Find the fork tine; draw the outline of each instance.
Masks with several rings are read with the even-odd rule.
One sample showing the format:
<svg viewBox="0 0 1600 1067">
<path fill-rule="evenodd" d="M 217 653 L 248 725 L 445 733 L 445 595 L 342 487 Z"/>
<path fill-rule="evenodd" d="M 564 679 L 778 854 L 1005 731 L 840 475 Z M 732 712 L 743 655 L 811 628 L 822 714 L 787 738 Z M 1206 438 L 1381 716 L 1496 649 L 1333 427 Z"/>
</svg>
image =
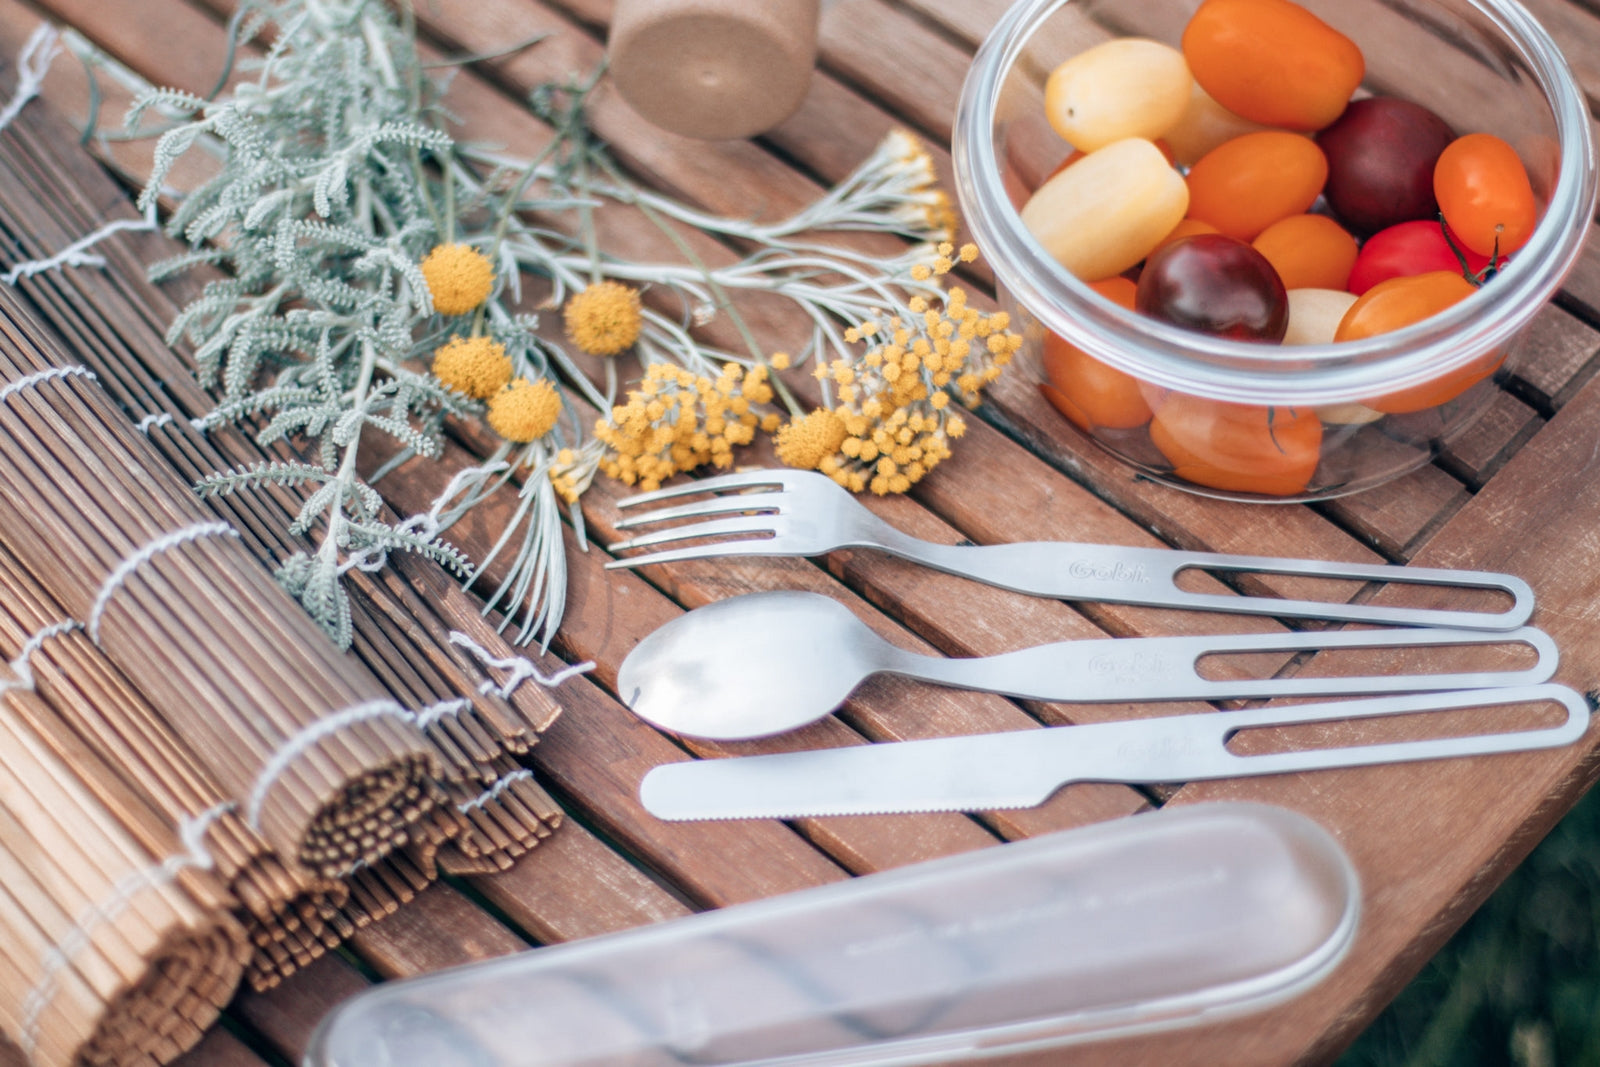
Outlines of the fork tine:
<svg viewBox="0 0 1600 1067">
<path fill-rule="evenodd" d="M 607 549 L 614 554 L 620 551 L 704 537 L 714 537 L 733 534 L 775 533 L 770 517 L 757 515 L 709 521 L 664 529 L 612 544 Z"/>
<path fill-rule="evenodd" d="M 766 540 L 756 539 L 719 542 L 647 553 L 635 556 L 610 560 L 604 564 L 605 569 L 628 569 L 650 565 L 734 555 L 761 555 L 766 553 L 752 550 L 751 546 L 760 546 L 766 544 Z"/>
<path fill-rule="evenodd" d="M 758 493 L 717 496 L 709 499 L 672 507 L 668 507 L 628 516 L 615 524 L 617 529 L 627 529 L 642 525 L 678 519 L 729 514 L 752 511 L 773 511 L 781 509 L 785 496 L 781 493 Z"/>
<path fill-rule="evenodd" d="M 725 490 L 769 487 L 781 490 L 783 486 L 782 471 L 774 470 L 755 470 L 689 481 L 681 485 L 668 487 L 623 498 L 616 502 L 617 508 L 631 507 L 698 493 L 709 493 Z"/>
</svg>

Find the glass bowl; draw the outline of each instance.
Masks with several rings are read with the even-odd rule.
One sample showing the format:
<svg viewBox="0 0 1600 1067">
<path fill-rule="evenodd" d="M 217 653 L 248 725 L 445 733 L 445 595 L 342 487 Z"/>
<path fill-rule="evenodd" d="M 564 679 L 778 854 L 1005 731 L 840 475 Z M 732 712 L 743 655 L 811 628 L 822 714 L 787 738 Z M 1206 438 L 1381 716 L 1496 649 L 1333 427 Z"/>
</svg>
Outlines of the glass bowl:
<svg viewBox="0 0 1600 1067">
<path fill-rule="evenodd" d="M 1507 0 L 1303 0 L 1304 7 L 1360 45 L 1367 65 L 1358 95 L 1402 96 L 1432 109 L 1457 131 L 1494 133 L 1514 146 L 1527 169 L 1543 213 L 1531 238 L 1480 291 L 1445 311 L 1403 329 L 1358 341 L 1292 346 L 1252 344 L 1195 333 L 1129 310 L 1101 296 L 1062 267 L 1024 227 L 1018 210 L 1072 148 L 1049 127 L 1043 108 L 1043 82 L 1056 64 L 1109 37 L 1141 36 L 1176 45 L 1197 4 L 1188 0 L 1018 0 L 995 27 L 974 58 L 958 104 L 952 142 L 958 196 L 965 220 L 996 277 L 999 296 L 1026 339 L 1018 370 L 1033 375 L 1048 396 L 1091 440 L 1154 480 L 1203 494 L 1240 500 L 1305 501 L 1333 498 L 1379 484 L 1426 463 L 1487 410 L 1502 378 L 1514 371 L 1528 324 L 1555 292 L 1579 255 L 1596 203 L 1595 153 L 1584 97 L 1554 41 L 1520 4 Z M 1042 358 L 1047 332 L 1135 381 L 1154 419 L 1142 425 L 1099 426 L 1047 379 Z M 1173 427 L 1183 427 L 1185 447 L 1175 449 Z"/>
</svg>

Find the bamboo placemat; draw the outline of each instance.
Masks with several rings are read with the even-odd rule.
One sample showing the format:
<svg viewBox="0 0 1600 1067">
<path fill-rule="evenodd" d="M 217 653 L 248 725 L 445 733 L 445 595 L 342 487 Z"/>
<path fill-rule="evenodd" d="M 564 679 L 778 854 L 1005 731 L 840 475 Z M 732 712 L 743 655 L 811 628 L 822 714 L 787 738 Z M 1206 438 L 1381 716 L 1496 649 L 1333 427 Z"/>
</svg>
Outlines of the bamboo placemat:
<svg viewBox="0 0 1600 1067">
<path fill-rule="evenodd" d="M 160 332 L 177 308 L 142 275 L 153 234 L 102 246 L 109 270 L 41 272 L 0 297 L 0 503 L 18 515 L 0 537 L 1 713 L 44 757 L 73 766 L 84 802 L 146 862 L 129 870 L 174 870 L 166 895 L 188 901 L 188 912 L 170 904 L 163 937 L 151 943 L 120 899 L 113 916 L 87 923 L 108 944 L 136 943 L 149 951 L 117 955 L 118 970 L 86 985 L 74 965 L 60 981 L 70 1001 L 31 1039 L 28 1018 L 0 1013 L 0 1026 L 39 1062 L 165 1062 L 190 1045 L 241 979 L 266 989 L 371 922 L 400 908 L 439 875 L 501 870 L 560 826 L 561 810 L 519 761 L 555 718 L 557 704 L 535 686 L 500 690 L 487 664 L 512 652 L 478 613 L 479 602 L 430 563 L 351 575 L 354 654 L 340 655 L 270 577 L 270 566 L 308 545 L 283 533 L 301 501 L 293 490 L 198 501 L 189 484 L 213 471 L 273 457 L 235 430 L 206 433 L 195 422 L 211 404 Z M 78 175 L 58 152 L 53 118 L 31 111 L 0 135 L 0 229 L 20 256 L 38 255 L 104 223 L 104 174 Z M 51 926 L 0 932 L 19 989 L 86 935 L 65 904 Z M 94 891 L 66 880 L 48 889 L 88 901 Z M 126 1019 L 161 1016 L 159 1041 Z"/>
</svg>

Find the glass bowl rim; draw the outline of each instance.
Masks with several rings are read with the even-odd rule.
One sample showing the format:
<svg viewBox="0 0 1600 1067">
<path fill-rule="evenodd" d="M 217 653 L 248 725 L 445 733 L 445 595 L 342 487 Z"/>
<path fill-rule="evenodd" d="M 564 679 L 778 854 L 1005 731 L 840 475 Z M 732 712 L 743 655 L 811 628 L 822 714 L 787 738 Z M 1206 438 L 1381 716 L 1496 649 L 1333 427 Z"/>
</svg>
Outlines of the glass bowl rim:
<svg viewBox="0 0 1600 1067">
<path fill-rule="evenodd" d="M 1545 212 L 1531 238 L 1503 270 L 1473 298 L 1410 327 L 1359 341 L 1294 347 L 1292 360 L 1284 359 L 1283 348 L 1200 335 L 1127 310 L 1101 297 L 1059 264 L 1026 230 L 1004 187 L 993 135 L 1002 84 L 1038 27 L 1073 0 L 1017 0 L 993 28 L 973 58 L 959 97 L 952 137 L 953 170 L 961 213 L 1000 286 L 1044 327 L 1100 360 L 1158 386 L 1236 402 L 1317 404 L 1354 401 L 1426 383 L 1509 344 L 1557 290 L 1578 259 L 1594 215 L 1597 183 L 1594 145 L 1585 98 L 1558 46 L 1538 21 L 1514 0 L 1467 0 L 1519 54 L 1549 107 L 1560 155 Z"/>
</svg>

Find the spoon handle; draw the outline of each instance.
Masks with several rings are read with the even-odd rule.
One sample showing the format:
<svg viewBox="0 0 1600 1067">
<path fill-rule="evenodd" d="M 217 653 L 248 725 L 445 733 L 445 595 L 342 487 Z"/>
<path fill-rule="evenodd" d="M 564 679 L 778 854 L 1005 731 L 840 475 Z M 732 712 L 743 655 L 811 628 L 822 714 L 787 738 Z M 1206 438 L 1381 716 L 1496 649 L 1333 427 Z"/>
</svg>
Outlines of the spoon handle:
<svg viewBox="0 0 1600 1067">
<path fill-rule="evenodd" d="M 1534 627 L 1524 627 L 1504 633 L 1436 628 L 1418 628 L 1103 639 L 1060 642 L 989 657 L 952 659 L 924 656 L 897 649 L 885 669 L 935 683 L 1037 700 L 1091 703 L 1129 700 L 1228 699 L 1304 695 L 1336 695 L 1448 690 L 1535 684 L 1548 680 L 1555 672 L 1559 653 L 1550 637 Z M 1279 678 L 1207 677 L 1200 672 L 1200 661 L 1206 656 L 1341 649 L 1459 646 L 1524 645 L 1537 655 L 1534 664 L 1516 669 L 1434 673 L 1314 676 L 1306 672 Z"/>
</svg>

